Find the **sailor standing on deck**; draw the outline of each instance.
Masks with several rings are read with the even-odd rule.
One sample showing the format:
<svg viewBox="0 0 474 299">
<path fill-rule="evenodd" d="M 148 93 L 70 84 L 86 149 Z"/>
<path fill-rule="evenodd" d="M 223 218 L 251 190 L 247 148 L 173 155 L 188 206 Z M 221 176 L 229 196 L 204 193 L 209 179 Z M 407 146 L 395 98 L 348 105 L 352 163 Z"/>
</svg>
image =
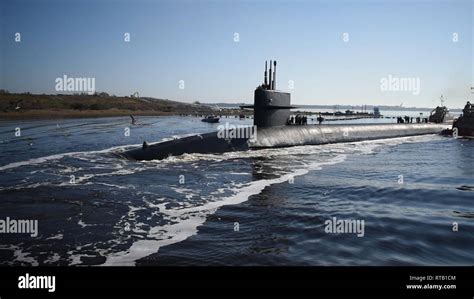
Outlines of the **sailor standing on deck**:
<svg viewBox="0 0 474 299">
<path fill-rule="evenodd" d="M 471 112 L 472 106 L 471 108 L 471 103 L 468 101 L 463 110 L 463 114 L 465 117 L 469 117 L 471 116 Z"/>
<path fill-rule="evenodd" d="M 324 119 L 321 114 L 320 112 L 317 119 L 317 120 L 320 126 L 321 124 L 322 123 Z"/>
</svg>

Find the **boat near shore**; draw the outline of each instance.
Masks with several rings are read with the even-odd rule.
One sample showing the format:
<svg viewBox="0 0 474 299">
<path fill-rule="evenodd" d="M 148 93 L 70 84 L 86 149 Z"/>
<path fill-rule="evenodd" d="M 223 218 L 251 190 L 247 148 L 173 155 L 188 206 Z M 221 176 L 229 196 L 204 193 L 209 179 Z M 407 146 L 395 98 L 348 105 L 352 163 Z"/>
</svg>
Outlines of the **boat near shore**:
<svg viewBox="0 0 474 299">
<path fill-rule="evenodd" d="M 213 123 L 218 123 L 220 119 L 221 118 L 211 115 L 210 115 L 206 116 L 206 117 L 202 119 L 202 122 Z"/>
</svg>

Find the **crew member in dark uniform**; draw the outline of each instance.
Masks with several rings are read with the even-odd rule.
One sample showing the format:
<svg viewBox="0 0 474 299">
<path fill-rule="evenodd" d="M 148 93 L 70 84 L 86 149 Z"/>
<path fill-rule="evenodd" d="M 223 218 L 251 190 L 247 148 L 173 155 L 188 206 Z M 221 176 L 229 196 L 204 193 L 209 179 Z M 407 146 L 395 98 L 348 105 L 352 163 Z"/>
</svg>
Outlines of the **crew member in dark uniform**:
<svg viewBox="0 0 474 299">
<path fill-rule="evenodd" d="M 319 114 L 317 120 L 319 124 L 320 126 L 321 124 L 322 123 L 324 119 L 321 114 Z"/>
<path fill-rule="evenodd" d="M 470 102 L 468 101 L 463 110 L 463 115 L 466 117 L 470 117 L 471 115 L 471 111 L 472 107 Z"/>
</svg>

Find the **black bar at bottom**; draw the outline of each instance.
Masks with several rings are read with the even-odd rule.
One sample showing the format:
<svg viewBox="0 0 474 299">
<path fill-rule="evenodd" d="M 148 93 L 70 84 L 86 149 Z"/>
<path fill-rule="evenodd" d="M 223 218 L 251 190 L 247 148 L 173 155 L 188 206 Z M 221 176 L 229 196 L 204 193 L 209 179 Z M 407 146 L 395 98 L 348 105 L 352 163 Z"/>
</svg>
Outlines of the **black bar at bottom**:
<svg viewBox="0 0 474 299">
<path fill-rule="evenodd" d="M 68 267 L 0 267 L 0 299 L 16 297 L 33 297 L 38 295 L 48 297 L 90 298 L 95 297 L 126 297 L 137 298 L 149 296 L 157 298 L 170 297 L 225 297 L 229 296 L 248 297 L 267 297 L 282 296 L 294 298 L 299 297 L 308 297 L 312 298 L 331 297 L 352 298 L 356 297 L 393 298 L 409 297 L 418 298 L 426 296 L 436 298 L 474 298 L 474 267 L 468 267 Z M 55 276 L 55 292 L 50 293 L 45 289 L 18 289 L 19 277 L 27 274 L 31 276 Z M 441 285 L 442 289 L 434 289 L 427 285 Z M 413 289 L 420 285 L 422 289 Z"/>
</svg>

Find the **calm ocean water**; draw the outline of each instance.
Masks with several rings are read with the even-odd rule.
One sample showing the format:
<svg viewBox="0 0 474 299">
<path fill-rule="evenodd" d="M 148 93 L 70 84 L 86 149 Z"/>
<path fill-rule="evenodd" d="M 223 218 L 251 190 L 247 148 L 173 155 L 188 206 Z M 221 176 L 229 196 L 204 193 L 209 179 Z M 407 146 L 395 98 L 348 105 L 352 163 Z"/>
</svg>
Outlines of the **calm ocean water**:
<svg viewBox="0 0 474 299">
<path fill-rule="evenodd" d="M 274 149 L 213 155 L 197 154 L 174 157 L 161 161 L 135 162 L 118 158 L 113 154 L 139 145 L 145 140 L 152 142 L 175 136 L 214 131 L 218 125 L 204 123 L 194 117 L 140 117 L 140 126 L 131 126 L 127 117 L 80 120 L 0 121 L 0 219 L 38 219 L 39 231 L 37 238 L 24 234 L 0 234 L 0 265 L 7 265 L 357 265 L 474 265 L 474 140 L 447 138 L 433 135 L 341 144 Z M 364 220 L 364 237 L 354 234 L 330 234 L 325 232 L 325 221 L 333 219 Z M 251 120 L 222 119 L 235 124 L 251 124 Z M 16 127 L 21 128 L 21 137 L 15 137 Z M 458 231 L 453 231 L 453 223 L 458 224 Z M 125 136 L 129 127 L 131 136 Z"/>
</svg>

